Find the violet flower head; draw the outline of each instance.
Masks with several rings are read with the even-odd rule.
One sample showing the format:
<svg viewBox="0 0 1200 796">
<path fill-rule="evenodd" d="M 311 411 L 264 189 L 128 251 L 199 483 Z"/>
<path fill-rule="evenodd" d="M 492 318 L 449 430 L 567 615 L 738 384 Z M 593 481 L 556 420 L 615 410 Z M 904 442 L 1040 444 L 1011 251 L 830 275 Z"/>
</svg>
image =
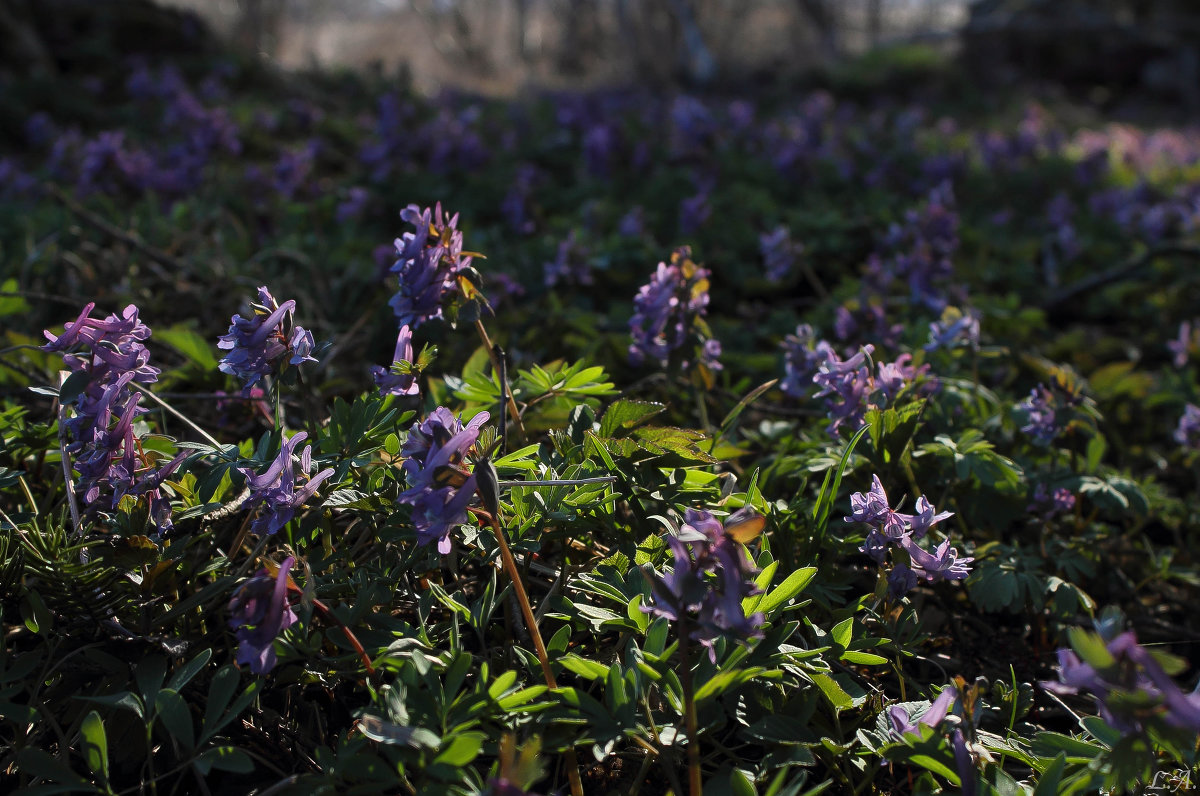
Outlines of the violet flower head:
<svg viewBox="0 0 1200 796">
<path fill-rule="evenodd" d="M 398 496 L 398 502 L 413 506 L 412 517 L 420 546 L 437 541 L 439 554 L 450 552 L 450 529 L 466 520 L 468 504 L 476 492 L 476 477 L 466 469 L 466 455 L 477 441 L 482 426 L 489 418 L 489 412 L 480 412 L 465 425 L 445 407 L 438 407 L 424 421 L 414 424 L 401 450 L 409 488 Z"/>
<path fill-rule="evenodd" d="M 1056 488 L 1051 494 L 1044 483 L 1038 483 L 1035 488 L 1030 504 L 1026 507 L 1027 511 L 1034 514 L 1043 521 L 1048 521 L 1060 514 L 1067 513 L 1074 509 L 1077 497 L 1065 487 Z"/>
<path fill-rule="evenodd" d="M 689 636 L 708 649 L 710 660 L 716 661 L 715 643 L 718 638 L 729 637 L 744 641 L 760 637 L 764 616 L 760 613 L 746 615 L 741 606 L 741 599 L 759 592 L 753 580 L 756 572 L 742 547 L 727 530 L 746 522 L 762 521 L 760 516 L 744 510 L 730 516 L 724 524 L 707 511 L 688 509 L 677 533 L 669 534 L 666 538 L 674 559 L 673 570 L 662 577 L 651 572 L 652 602 L 642 607 L 644 612 L 686 623 L 689 627 Z"/>
<path fill-rule="evenodd" d="M 980 324 L 979 319 L 971 311 L 963 312 L 954 307 L 947 307 L 938 321 L 930 322 L 930 340 L 924 347 L 926 351 L 964 347 L 974 350 L 979 348 Z"/>
<path fill-rule="evenodd" d="M 970 557 L 959 558 L 958 550 L 952 548 L 948 539 L 942 542 L 932 554 L 921 548 L 910 538 L 906 537 L 901 541 L 901 545 L 910 556 L 912 569 L 921 578 L 931 582 L 937 582 L 943 580 L 964 580 L 969 574 L 970 570 L 967 565 L 975 560 Z"/>
<path fill-rule="evenodd" d="M 303 480 L 298 486 L 294 454 L 296 447 L 308 437 L 307 432 L 301 431 L 284 441 L 279 454 L 269 467 L 262 474 L 255 474 L 253 468 L 241 467 L 237 468 L 246 478 L 251 493 L 244 507 L 261 507 L 250 529 L 256 533 L 275 534 L 293 518 L 295 511 L 314 495 L 320 484 L 334 474 L 334 468 L 327 468 L 311 475 L 311 446 L 306 446 L 299 457 L 300 463 L 299 473 Z"/>
<path fill-rule="evenodd" d="M 868 344 L 847 360 L 841 360 L 830 346 L 824 349 L 825 359 L 819 366 L 813 380 L 820 388 L 815 397 L 825 399 L 827 413 L 831 420 L 827 430 L 831 436 L 837 436 L 841 427 L 845 422 L 855 429 L 862 425 L 868 398 L 876 387 L 865 359 L 874 351 L 874 346 Z"/>
<path fill-rule="evenodd" d="M 273 577 L 267 569 L 262 569 L 254 576 L 240 584 L 230 600 L 229 609 L 232 616 L 228 625 L 235 630 L 239 645 L 236 663 L 247 665 L 252 673 L 263 674 L 271 670 L 278 660 L 273 647 L 275 639 L 299 620 L 288 601 L 288 576 L 295 557 L 289 557 L 280 566 L 277 574 Z"/>
<path fill-rule="evenodd" d="M 1200 450 L 1200 406 L 1190 403 L 1185 406 L 1185 410 L 1179 421 L 1174 434 L 1175 441 L 1183 447 L 1192 450 Z"/>
<path fill-rule="evenodd" d="M 931 554 L 916 544 L 933 526 L 954 515 L 950 512 L 938 512 L 924 495 L 917 499 L 914 514 L 901 513 L 892 508 L 880 479 L 874 474 L 869 492 L 851 494 L 851 515 L 844 521 L 864 523 L 872 527 L 859 550 L 880 564 L 885 563 L 890 546 L 901 548 L 908 554 L 910 563 L 897 562 L 889 577 L 889 590 L 896 599 L 915 587 L 917 578 L 933 582 L 941 580 L 961 580 L 967 576 L 972 558 L 961 558 L 947 539 Z"/>
<path fill-rule="evenodd" d="M 785 376 L 779 387 L 785 394 L 794 398 L 807 398 L 814 392 L 813 379 L 821 364 L 827 360 L 832 349 L 826 341 L 818 340 L 812 326 L 804 323 L 796 327 L 795 334 L 786 337 L 783 343 L 785 362 Z"/>
<path fill-rule="evenodd" d="M 578 241 L 574 230 L 571 230 L 566 237 L 558 245 L 555 258 L 543 264 L 544 280 L 545 287 L 553 287 L 561 282 L 562 284 L 592 285 L 594 280 L 586 248 Z"/>
<path fill-rule="evenodd" d="M 228 333 L 219 338 L 218 347 L 228 352 L 220 361 L 219 368 L 222 372 L 236 376 L 243 384 L 243 395 L 248 396 L 252 387 L 263 377 L 276 374 L 289 365 L 296 366 L 305 362 L 317 361 L 311 355 L 314 345 L 312 335 L 302 327 L 294 325 L 292 319 L 296 305 L 294 300 L 278 303 L 266 287 L 258 287 L 258 302 L 251 304 L 251 315 L 247 318 L 234 314 Z"/>
<path fill-rule="evenodd" d="M 433 209 L 410 205 L 400 213 L 402 220 L 413 225 L 414 230 L 395 240 L 397 258 L 390 269 L 399 278 L 399 289 L 389 302 L 400 324 L 416 329 L 423 323 L 443 316 L 443 306 L 459 289 L 459 277 L 471 264 L 474 255 L 463 252 L 463 234 L 457 228 L 458 214 L 446 218 L 440 203 Z"/>
<path fill-rule="evenodd" d="M 371 371 L 376 385 L 381 395 L 407 396 L 418 394 L 417 374 L 413 371 L 411 366 L 414 361 L 411 329 L 407 326 L 400 326 L 391 367 L 372 366 Z"/>
<path fill-rule="evenodd" d="M 696 343 L 695 350 L 701 365 L 712 371 L 722 368 L 717 358 L 720 353 L 719 343 L 711 335 L 703 319 L 709 302 L 709 271 L 692 261 L 690 248 L 685 246 L 673 251 L 669 264 L 660 262 L 650 282 L 642 286 L 634 300 L 635 311 L 629 322 L 633 341 L 628 352 L 631 364 L 639 365 L 649 359 L 665 368 L 669 365 L 672 355 L 683 348 L 690 338 Z M 680 366 L 686 369 L 689 365 L 685 359 Z"/>
</svg>

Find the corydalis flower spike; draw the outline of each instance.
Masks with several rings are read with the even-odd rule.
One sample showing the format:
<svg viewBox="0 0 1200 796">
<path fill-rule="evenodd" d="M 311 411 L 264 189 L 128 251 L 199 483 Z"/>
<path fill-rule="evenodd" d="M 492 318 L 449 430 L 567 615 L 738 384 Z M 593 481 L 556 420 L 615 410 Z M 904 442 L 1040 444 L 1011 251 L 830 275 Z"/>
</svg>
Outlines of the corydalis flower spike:
<svg viewBox="0 0 1200 796">
<path fill-rule="evenodd" d="M 231 614 L 230 627 L 235 629 L 239 645 L 237 663 L 246 665 L 254 674 L 264 674 L 275 666 L 277 657 L 273 647 L 275 639 L 286 629 L 299 621 L 287 598 L 289 573 L 295 558 L 290 556 L 282 563 L 274 577 L 265 568 L 240 585 L 231 598 L 229 608 Z"/>
<path fill-rule="evenodd" d="M 251 318 L 234 314 L 228 332 L 219 338 L 217 347 L 228 352 L 220 361 L 219 368 L 222 372 L 235 376 L 243 383 L 243 396 L 249 396 L 253 386 L 263 377 L 277 373 L 286 365 L 296 366 L 306 362 L 317 361 L 311 355 L 314 345 L 311 333 L 301 327 L 292 325 L 292 317 L 296 306 L 293 299 L 278 304 L 266 286 L 258 287 L 258 304 L 252 304 Z"/>
<path fill-rule="evenodd" d="M 371 370 L 376 385 L 381 395 L 407 396 L 416 394 L 420 391 L 417 382 L 417 373 L 412 370 L 411 366 L 414 360 L 411 328 L 407 325 L 402 325 L 399 330 L 391 368 L 373 366 Z M 403 372 L 398 371 L 396 366 L 406 363 L 407 369 Z"/>
</svg>

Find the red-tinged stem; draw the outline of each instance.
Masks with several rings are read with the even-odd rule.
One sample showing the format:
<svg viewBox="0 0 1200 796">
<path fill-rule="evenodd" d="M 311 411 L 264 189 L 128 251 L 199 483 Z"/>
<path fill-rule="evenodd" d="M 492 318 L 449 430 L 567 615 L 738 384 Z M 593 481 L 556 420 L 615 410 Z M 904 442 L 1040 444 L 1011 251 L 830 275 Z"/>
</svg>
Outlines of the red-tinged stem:
<svg viewBox="0 0 1200 796">
<path fill-rule="evenodd" d="M 526 626 L 535 648 L 543 673 L 546 684 L 551 688 L 557 688 L 557 684 L 549 662 L 548 653 L 540 633 L 534 613 L 514 558 L 497 518 L 488 511 L 472 508 L 470 510 L 475 516 L 488 522 L 494 532 L 500 551 L 503 566 L 513 585 L 514 593 L 521 608 Z M 579 774 L 577 757 L 573 748 L 568 748 L 564 755 L 571 792 L 575 796 L 583 796 L 582 782 Z"/>
<path fill-rule="evenodd" d="M 689 652 L 689 630 L 686 618 L 681 614 L 679 621 L 679 631 L 680 679 L 683 692 L 683 696 L 687 742 L 689 791 L 691 796 L 702 796 L 703 787 L 702 782 L 699 749 L 697 716 L 694 702 L 692 677 Z"/>
<path fill-rule="evenodd" d="M 346 638 L 358 654 L 370 676 L 376 673 L 370 658 L 357 638 L 347 625 L 331 611 L 329 607 L 315 597 L 312 601 L 314 608 L 321 612 L 323 617 L 337 625 L 343 632 Z"/>
</svg>

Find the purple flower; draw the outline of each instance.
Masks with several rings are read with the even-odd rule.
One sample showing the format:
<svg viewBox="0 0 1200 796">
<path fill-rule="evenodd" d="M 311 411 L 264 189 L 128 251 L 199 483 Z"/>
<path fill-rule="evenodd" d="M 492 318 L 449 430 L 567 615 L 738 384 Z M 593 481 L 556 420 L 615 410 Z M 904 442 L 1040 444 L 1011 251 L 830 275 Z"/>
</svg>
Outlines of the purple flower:
<svg viewBox="0 0 1200 796">
<path fill-rule="evenodd" d="M 796 257 L 801 247 L 791 241 L 790 233 L 787 227 L 781 225 L 771 232 L 760 235 L 760 249 L 764 264 L 767 279 L 773 282 L 779 282 L 788 276 L 795 264 Z"/>
<path fill-rule="evenodd" d="M 1180 419 L 1173 438 L 1183 447 L 1193 450 L 1200 450 L 1200 407 L 1189 403 Z"/>
<path fill-rule="evenodd" d="M 255 475 L 253 468 L 241 467 L 237 468 L 246 478 L 251 494 L 243 506 L 248 507 L 262 506 L 251 528 L 254 533 L 274 534 L 287 524 L 293 517 L 295 513 L 316 491 L 320 484 L 334 474 L 334 468 L 328 468 L 310 476 L 308 472 L 312 469 L 311 456 L 311 446 L 306 446 L 300 457 L 300 473 L 307 481 L 297 489 L 296 470 L 293 455 L 296 447 L 308 437 L 307 432 L 301 431 L 282 443 L 279 455 L 263 473 Z"/>
<path fill-rule="evenodd" d="M 701 186 L 698 193 L 681 201 L 679 209 L 679 228 L 682 235 L 687 236 L 693 235 L 701 228 L 711 215 L 712 209 L 709 201 L 710 195 L 708 186 Z"/>
<path fill-rule="evenodd" d="M 796 327 L 795 334 L 786 337 L 783 343 L 785 354 L 785 376 L 779 388 L 787 395 L 794 398 L 807 398 L 813 393 L 813 377 L 818 371 L 820 365 L 830 357 L 831 348 L 826 341 L 818 341 L 812 327 L 806 323 Z"/>
<path fill-rule="evenodd" d="M 295 307 L 294 299 L 279 304 L 266 287 L 258 287 L 258 303 L 251 303 L 252 314 L 249 318 L 234 314 L 228 333 L 219 338 L 218 347 L 229 352 L 220 361 L 219 368 L 222 372 L 236 376 L 243 384 L 243 394 L 248 396 L 253 385 L 263 377 L 277 373 L 286 358 L 288 364 L 295 366 L 307 361 L 317 361 L 310 355 L 314 345 L 311 333 L 291 322 Z"/>
<path fill-rule="evenodd" d="M 370 199 L 370 193 L 366 188 L 359 186 L 353 186 L 348 190 L 345 198 L 338 205 L 335 212 L 335 217 L 339 224 L 345 224 L 361 217 Z"/>
<path fill-rule="evenodd" d="M 649 283 L 642 286 L 634 300 L 635 312 L 629 322 L 633 341 L 628 352 L 631 364 L 639 365 L 649 358 L 664 368 L 668 366 L 672 354 L 684 347 L 690 337 L 696 340 L 701 364 L 712 370 L 721 369 L 716 357 L 720 354 L 719 344 L 711 345 L 714 341 L 703 322 L 709 300 L 709 271 L 692 261 L 690 248 L 685 246 L 673 251 L 669 264 L 660 262 Z M 681 366 L 688 367 L 685 360 Z"/>
<path fill-rule="evenodd" d="M 446 554 L 450 549 L 450 529 L 466 520 L 468 505 L 476 490 L 476 477 L 466 469 L 466 455 L 476 442 L 482 426 L 489 418 L 488 412 L 480 412 L 465 425 L 445 407 L 438 407 L 422 422 L 414 424 L 401 450 L 409 488 L 398 496 L 398 502 L 413 506 L 412 516 L 419 544 L 424 545 L 437 540 L 439 553 Z"/>
<path fill-rule="evenodd" d="M 1020 430 L 1032 437 L 1036 445 L 1049 446 L 1062 430 L 1056 421 L 1055 395 L 1040 383 L 1031 393 L 1028 399 L 1017 406 L 1017 410 L 1025 412 L 1026 420 Z"/>
<path fill-rule="evenodd" d="M 635 206 L 622 216 L 618 224 L 617 234 L 624 238 L 637 238 L 642 236 L 645 231 L 644 209 L 640 206 Z"/>
<path fill-rule="evenodd" d="M 1106 648 L 1112 662 L 1100 667 L 1085 662 L 1071 649 L 1058 650 L 1059 681 L 1041 682 L 1044 689 L 1059 694 L 1091 693 L 1096 700 L 1100 715 L 1109 725 L 1123 733 L 1142 734 L 1154 723 L 1160 721 L 1171 727 L 1200 732 L 1200 690 L 1186 695 L 1166 672 L 1157 658 L 1138 644 L 1134 632 L 1125 632 L 1106 640 Z"/>
<path fill-rule="evenodd" d="M 446 218 L 439 203 L 433 210 L 410 205 L 401 212 L 401 219 L 414 226 L 414 231 L 404 233 L 395 243 L 397 258 L 390 270 L 399 277 L 399 289 L 390 302 L 399 324 L 415 329 L 431 319 L 443 317 L 443 304 L 459 290 L 459 276 L 471 264 L 473 256 L 463 252 L 463 234 L 457 228 L 458 214 Z"/>
<path fill-rule="evenodd" d="M 288 601 L 288 578 L 295 557 L 289 557 L 279 567 L 277 575 L 273 576 L 264 568 L 240 585 L 230 600 L 229 609 L 232 616 L 228 625 L 235 630 L 239 644 L 237 664 L 247 664 L 252 673 L 263 674 L 273 668 L 277 661 L 273 646 L 276 638 L 285 630 L 297 622 L 298 618 Z"/>
<path fill-rule="evenodd" d="M 913 571 L 921 578 L 933 582 L 944 580 L 964 580 L 970 572 L 968 565 L 975 559 L 969 557 L 959 558 L 957 549 L 952 548 L 948 539 L 942 542 L 934 552 L 930 553 L 921 548 L 910 538 L 901 539 L 900 544 L 910 556 Z"/>
<path fill-rule="evenodd" d="M 930 352 L 941 348 L 948 349 L 964 346 L 974 349 L 979 347 L 980 324 L 978 318 L 971 312 L 964 313 L 952 307 L 947 307 L 943 312 L 941 319 L 930 324 L 930 341 L 924 348 Z"/>
<path fill-rule="evenodd" d="M 688 509 L 678 532 L 665 537 L 674 557 L 673 569 L 663 577 L 651 572 L 652 602 L 642 607 L 643 611 L 675 621 L 686 621 L 690 628 L 689 636 L 707 648 L 711 661 L 716 662 L 715 641 L 723 635 L 744 640 L 760 637 L 764 616 L 760 612 L 747 616 L 741 606 L 741 599 L 759 592 L 753 580 L 756 572 L 741 546 L 725 530 L 725 525 L 708 511 Z M 728 518 L 727 524 L 734 525 L 753 515 L 745 509 Z"/>
<path fill-rule="evenodd" d="M 887 579 L 889 595 L 896 600 L 900 600 L 918 584 L 918 578 L 917 573 L 905 564 L 899 563 L 894 566 Z"/>
<path fill-rule="evenodd" d="M 1197 344 L 1197 334 L 1193 332 L 1193 323 L 1188 321 L 1182 321 L 1179 327 L 1176 339 L 1168 342 L 1167 346 L 1173 356 L 1172 362 L 1176 368 L 1183 368 L 1187 363 L 1190 352 Z M 1200 327 L 1195 331 L 1200 333 Z"/>
<path fill-rule="evenodd" d="M 414 395 L 418 393 L 417 375 L 411 368 L 414 358 L 411 330 L 407 325 L 400 327 L 397 339 L 391 368 L 372 366 L 372 375 L 381 395 L 390 395 L 401 396 Z"/>
<path fill-rule="evenodd" d="M 1039 483 L 1035 488 L 1031 501 L 1026 510 L 1037 515 L 1043 521 L 1048 521 L 1058 514 L 1070 512 L 1074 508 L 1076 501 L 1076 496 L 1064 487 L 1057 488 L 1052 493 L 1048 493 L 1045 484 Z"/>
<path fill-rule="evenodd" d="M 577 241 L 575 231 L 573 230 L 559 243 L 554 260 L 544 263 L 543 268 L 545 286 L 553 287 L 560 282 L 564 284 L 570 283 L 587 286 L 594 282 L 586 248 Z"/>
<path fill-rule="evenodd" d="M 812 381 L 821 388 L 814 397 L 825 399 L 827 413 L 831 420 L 827 430 L 832 436 L 837 436 L 841 424 L 848 423 L 855 429 L 861 426 L 867 405 L 867 399 L 875 386 L 869 370 L 865 363 L 867 358 L 875 349 L 869 344 L 847 360 L 841 360 L 830 346 L 824 349 L 826 360 L 819 365 Z"/>
<path fill-rule="evenodd" d="M 161 371 L 149 365 L 150 354 L 143 344 L 152 332 L 139 319 L 136 305 L 128 305 L 120 315 L 111 315 L 102 320 L 89 317 L 95 305 L 89 302 L 74 322 L 67 323 L 61 336 L 45 331 L 48 342 L 42 347 L 44 351 L 62 353 L 64 363 L 73 373 L 86 372 L 88 381 L 74 399 L 74 416 L 63 422 L 67 439 L 66 452 L 74 456 L 74 468 L 79 476 L 77 491 L 81 494 L 89 515 L 108 508 L 115 509 L 123 496 L 146 497 L 151 517 L 160 533 L 172 528 L 170 502 L 160 490 L 165 480 L 180 465 L 186 454 L 181 453 L 158 468 L 156 454 L 142 450 L 134 431 L 134 420 L 145 411 L 139 407 L 140 396 L 131 385 L 155 383 Z"/>
<path fill-rule="evenodd" d="M 919 726 L 936 728 L 943 722 L 957 695 L 955 687 L 947 686 L 920 716 L 915 720 L 903 705 L 894 705 L 888 711 L 888 717 L 894 736 L 898 739 L 909 734 L 920 736 Z"/>
</svg>

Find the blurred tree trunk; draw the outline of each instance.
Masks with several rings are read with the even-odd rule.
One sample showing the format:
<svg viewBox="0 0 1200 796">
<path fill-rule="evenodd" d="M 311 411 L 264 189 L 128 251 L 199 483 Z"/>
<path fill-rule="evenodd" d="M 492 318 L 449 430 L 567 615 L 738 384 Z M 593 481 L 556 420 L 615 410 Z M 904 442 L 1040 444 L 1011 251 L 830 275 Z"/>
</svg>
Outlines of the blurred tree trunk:
<svg viewBox="0 0 1200 796">
<path fill-rule="evenodd" d="M 0 0 L 0 69 L 11 68 L 24 73 L 41 73 L 53 75 L 58 71 L 34 23 L 28 2 L 24 0 Z"/>
<path fill-rule="evenodd" d="M 670 0 L 671 9 L 680 27 L 684 48 L 683 57 L 688 78 L 693 84 L 706 85 L 715 78 L 717 70 L 716 61 L 707 45 L 697 22 L 695 11 L 690 0 Z"/>
<path fill-rule="evenodd" d="M 235 42 L 249 52 L 270 54 L 276 52 L 284 14 L 286 0 L 238 0 L 239 13 L 238 22 L 233 34 Z"/>
<path fill-rule="evenodd" d="M 873 48 L 880 46 L 882 35 L 882 0 L 867 0 L 867 8 L 866 12 L 867 20 L 867 30 L 869 46 Z"/>
<path fill-rule="evenodd" d="M 802 17 L 814 30 L 823 60 L 827 63 L 834 63 L 840 57 L 840 38 L 838 34 L 837 0 L 796 0 L 798 9 Z"/>
</svg>

